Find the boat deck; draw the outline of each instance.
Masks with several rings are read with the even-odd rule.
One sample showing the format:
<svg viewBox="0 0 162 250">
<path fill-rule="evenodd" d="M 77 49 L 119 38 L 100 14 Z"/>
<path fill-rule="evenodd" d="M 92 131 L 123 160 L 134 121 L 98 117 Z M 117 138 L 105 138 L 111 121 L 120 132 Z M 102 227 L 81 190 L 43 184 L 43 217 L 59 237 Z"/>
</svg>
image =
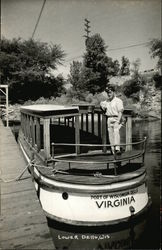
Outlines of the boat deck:
<svg viewBox="0 0 162 250">
<path fill-rule="evenodd" d="M 53 241 L 50 235 L 48 226 L 47 225 L 47 221 L 39 202 L 31 178 L 27 170 L 19 181 L 3 182 L 2 179 L 9 180 L 14 179 L 22 172 L 26 165 L 25 161 L 10 129 L 3 126 L 1 119 L 0 122 L 0 150 L 1 172 L 1 178 L 2 178 L 0 182 L 1 192 L 0 206 L 1 210 L 0 227 L 0 249 L 54 249 Z"/>
<path fill-rule="evenodd" d="M 74 164 L 80 163 L 79 168 L 81 167 L 81 163 L 82 165 L 86 163 L 90 165 L 88 166 L 92 165 L 92 169 L 93 167 L 94 169 L 96 164 L 99 168 L 99 164 L 103 164 L 112 163 L 114 160 L 114 155 L 113 155 L 109 153 L 105 153 L 93 151 L 91 151 L 91 152 L 83 154 L 76 155 L 70 154 L 66 156 L 55 157 L 56 162 L 64 162 L 76 163 Z M 120 155 L 116 155 L 116 160 L 122 162 L 127 161 L 131 159 L 136 159 L 141 156 L 142 151 L 140 150 L 133 150 L 124 152 Z"/>
<path fill-rule="evenodd" d="M 94 152 L 90 154 L 89 153 L 81 155 L 72 155 L 55 158 L 56 162 L 53 168 L 52 167 L 46 168 L 39 166 L 37 168 L 42 175 L 51 179 L 59 181 L 71 183 L 88 185 L 89 184 L 93 185 L 108 184 L 118 182 L 125 181 L 129 179 L 132 179 L 141 175 L 146 171 L 145 166 L 141 167 L 141 162 L 136 160 L 129 163 L 127 159 L 131 157 L 136 157 L 140 155 L 140 151 L 135 151 L 125 152 L 121 156 L 117 156 L 118 162 L 116 168 L 117 175 L 114 175 L 114 163 L 112 163 L 114 156 L 107 153 L 103 153 L 97 154 Z"/>
</svg>

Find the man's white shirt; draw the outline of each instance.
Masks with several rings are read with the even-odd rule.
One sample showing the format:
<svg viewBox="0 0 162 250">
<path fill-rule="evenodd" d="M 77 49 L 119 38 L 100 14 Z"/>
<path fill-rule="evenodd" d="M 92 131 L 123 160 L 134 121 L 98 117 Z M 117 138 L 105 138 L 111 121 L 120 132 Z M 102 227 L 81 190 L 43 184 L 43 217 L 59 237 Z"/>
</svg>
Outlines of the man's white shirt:
<svg viewBox="0 0 162 250">
<path fill-rule="evenodd" d="M 102 104 L 100 104 L 102 109 L 106 111 L 105 114 L 108 116 L 118 116 L 119 112 L 123 112 L 124 108 L 123 105 L 123 101 L 117 97 L 116 96 L 110 101 L 104 101 L 100 103 Z"/>
</svg>

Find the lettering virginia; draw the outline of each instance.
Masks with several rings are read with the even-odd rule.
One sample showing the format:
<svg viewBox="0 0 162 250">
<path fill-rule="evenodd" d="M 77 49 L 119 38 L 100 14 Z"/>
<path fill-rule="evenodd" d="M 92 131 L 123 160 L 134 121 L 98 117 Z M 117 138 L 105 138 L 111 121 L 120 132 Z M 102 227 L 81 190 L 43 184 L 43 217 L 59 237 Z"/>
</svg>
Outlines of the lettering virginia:
<svg viewBox="0 0 162 250">
<path fill-rule="evenodd" d="M 129 205 L 136 202 L 135 201 L 135 200 L 133 196 L 124 198 L 120 199 L 117 199 L 113 201 L 109 200 L 105 201 L 96 201 L 97 207 L 100 208 L 106 208 L 115 207 Z"/>
</svg>

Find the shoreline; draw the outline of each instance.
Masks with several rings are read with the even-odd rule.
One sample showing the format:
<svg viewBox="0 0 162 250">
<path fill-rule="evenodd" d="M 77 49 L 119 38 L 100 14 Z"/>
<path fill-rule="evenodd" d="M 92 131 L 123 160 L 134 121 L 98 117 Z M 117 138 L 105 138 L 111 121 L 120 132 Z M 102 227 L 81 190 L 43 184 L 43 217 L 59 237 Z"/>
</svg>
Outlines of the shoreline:
<svg viewBox="0 0 162 250">
<path fill-rule="evenodd" d="M 132 121 L 134 122 L 138 122 L 147 121 L 147 122 L 158 121 L 159 120 L 160 122 L 161 118 L 162 117 L 150 116 L 146 117 L 142 117 L 138 116 L 140 117 L 132 117 Z"/>
</svg>

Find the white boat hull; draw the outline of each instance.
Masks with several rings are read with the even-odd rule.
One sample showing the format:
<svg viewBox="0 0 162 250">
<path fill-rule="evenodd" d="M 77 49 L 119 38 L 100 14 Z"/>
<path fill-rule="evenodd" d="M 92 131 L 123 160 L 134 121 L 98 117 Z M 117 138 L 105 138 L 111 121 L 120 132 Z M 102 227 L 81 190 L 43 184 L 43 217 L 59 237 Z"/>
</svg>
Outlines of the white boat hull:
<svg viewBox="0 0 162 250">
<path fill-rule="evenodd" d="M 43 180 L 43 185 L 35 182 L 35 186 L 38 193 L 41 204 L 43 209 L 49 217 L 59 221 L 64 222 L 69 224 L 88 225 L 110 224 L 113 222 L 128 219 L 132 214 L 131 212 L 132 210 L 134 215 L 137 214 L 145 208 L 147 207 L 149 200 L 146 182 L 145 179 L 145 174 L 141 175 L 143 176 L 138 177 L 133 180 L 106 185 L 82 185 L 67 183 L 62 183 L 39 176 L 40 179 Z M 50 183 L 50 187 L 47 186 L 49 185 L 48 180 Z M 38 172 L 36 169 L 35 171 L 37 174 Z"/>
</svg>

